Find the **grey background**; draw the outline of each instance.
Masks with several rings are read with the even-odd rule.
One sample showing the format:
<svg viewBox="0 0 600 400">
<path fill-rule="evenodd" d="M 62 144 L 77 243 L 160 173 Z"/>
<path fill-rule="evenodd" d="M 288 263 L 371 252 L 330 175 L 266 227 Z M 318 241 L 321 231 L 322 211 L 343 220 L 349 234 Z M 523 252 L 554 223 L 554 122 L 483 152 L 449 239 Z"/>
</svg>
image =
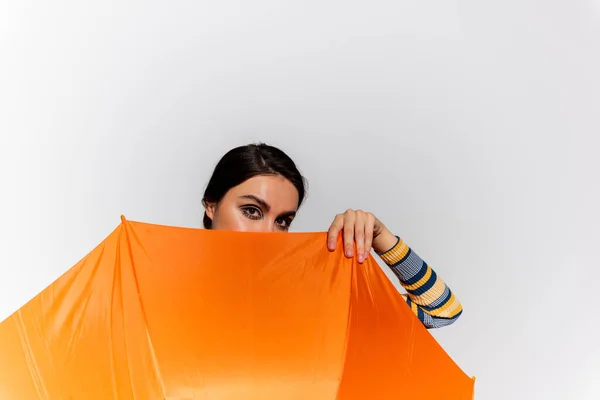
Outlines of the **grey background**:
<svg viewBox="0 0 600 400">
<path fill-rule="evenodd" d="M 0 10 L 0 316 L 5 318 L 79 260 L 118 225 L 121 213 L 131 220 L 195 227 L 201 226 L 201 195 L 214 163 L 230 147 L 259 139 L 280 146 L 295 158 L 310 182 L 309 197 L 294 230 L 325 231 L 334 215 L 350 207 L 372 211 L 430 263 L 461 299 L 466 312 L 454 326 L 431 332 L 467 374 L 477 376 L 476 399 L 600 399 L 600 358 L 597 311 L 598 301 L 599 177 L 600 4 L 597 0 L 476 2 L 472 1 L 224 1 L 127 1 L 91 2 L 3 1 Z"/>
</svg>

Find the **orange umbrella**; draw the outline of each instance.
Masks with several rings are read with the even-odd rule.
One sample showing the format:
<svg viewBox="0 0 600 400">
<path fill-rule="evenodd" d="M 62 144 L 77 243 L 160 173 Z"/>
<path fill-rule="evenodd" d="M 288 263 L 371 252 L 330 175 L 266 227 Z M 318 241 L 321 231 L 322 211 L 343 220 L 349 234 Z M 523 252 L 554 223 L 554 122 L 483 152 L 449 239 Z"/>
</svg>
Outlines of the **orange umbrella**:
<svg viewBox="0 0 600 400">
<path fill-rule="evenodd" d="M 122 220 L 121 224 L 93 251 L 0 325 L 0 396 L 1 400 L 68 399 L 213 399 L 276 400 L 309 399 L 338 400 L 432 399 L 473 399 L 474 380 L 465 375 L 425 329 L 372 258 L 362 264 L 344 257 L 341 250 L 330 253 L 325 246 L 325 233 L 246 233 L 180 228 Z"/>
</svg>

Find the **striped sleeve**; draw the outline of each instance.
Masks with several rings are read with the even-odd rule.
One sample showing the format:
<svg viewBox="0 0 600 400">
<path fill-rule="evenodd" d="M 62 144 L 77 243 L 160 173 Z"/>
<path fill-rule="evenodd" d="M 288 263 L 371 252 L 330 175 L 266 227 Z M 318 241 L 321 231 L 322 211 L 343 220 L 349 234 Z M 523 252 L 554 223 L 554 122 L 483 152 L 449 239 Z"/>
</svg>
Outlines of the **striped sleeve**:
<svg viewBox="0 0 600 400">
<path fill-rule="evenodd" d="M 461 304 L 450 289 L 429 265 L 416 254 L 401 238 L 397 237 L 397 242 L 391 249 L 379 255 L 384 262 L 388 265 L 399 279 L 402 286 L 407 292 L 406 302 L 426 328 L 431 329 L 447 326 L 455 322 L 463 312 Z"/>
</svg>

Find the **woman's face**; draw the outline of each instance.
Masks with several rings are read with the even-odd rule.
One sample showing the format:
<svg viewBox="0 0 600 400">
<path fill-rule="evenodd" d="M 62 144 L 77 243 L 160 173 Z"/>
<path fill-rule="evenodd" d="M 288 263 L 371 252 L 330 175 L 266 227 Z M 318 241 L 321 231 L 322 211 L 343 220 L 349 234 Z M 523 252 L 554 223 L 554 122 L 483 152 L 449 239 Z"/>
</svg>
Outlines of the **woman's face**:
<svg viewBox="0 0 600 400">
<path fill-rule="evenodd" d="M 291 182 L 280 176 L 256 176 L 229 190 L 217 206 L 211 204 L 207 206 L 206 213 L 212 220 L 212 229 L 219 230 L 225 230 L 255 232 L 284 232 L 288 230 L 296 214 L 298 202 L 298 192 Z"/>
</svg>

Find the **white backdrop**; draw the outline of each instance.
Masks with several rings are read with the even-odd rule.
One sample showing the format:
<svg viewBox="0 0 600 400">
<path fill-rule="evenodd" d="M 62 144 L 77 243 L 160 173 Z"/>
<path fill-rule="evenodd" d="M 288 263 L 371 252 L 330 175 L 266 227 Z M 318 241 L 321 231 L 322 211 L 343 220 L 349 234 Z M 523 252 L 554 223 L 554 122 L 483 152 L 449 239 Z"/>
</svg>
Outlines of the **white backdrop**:
<svg viewBox="0 0 600 400">
<path fill-rule="evenodd" d="M 256 139 L 280 146 L 294 157 L 310 182 L 309 195 L 294 230 L 325 230 L 335 214 L 350 207 L 371 210 L 431 264 L 463 302 L 465 313 L 454 326 L 431 332 L 467 374 L 477 376 L 476 399 L 600 399 L 600 349 L 598 345 L 597 293 L 600 204 L 598 148 L 600 144 L 600 6 L 597 0 L 476 2 L 472 1 L 299 1 L 155 1 L 37 2 L 22 0 L 0 4 L 0 319 L 5 318 L 79 260 L 119 224 L 121 214 L 132 220 L 195 227 L 201 226 L 201 196 L 212 167 L 227 149 Z"/>
</svg>

